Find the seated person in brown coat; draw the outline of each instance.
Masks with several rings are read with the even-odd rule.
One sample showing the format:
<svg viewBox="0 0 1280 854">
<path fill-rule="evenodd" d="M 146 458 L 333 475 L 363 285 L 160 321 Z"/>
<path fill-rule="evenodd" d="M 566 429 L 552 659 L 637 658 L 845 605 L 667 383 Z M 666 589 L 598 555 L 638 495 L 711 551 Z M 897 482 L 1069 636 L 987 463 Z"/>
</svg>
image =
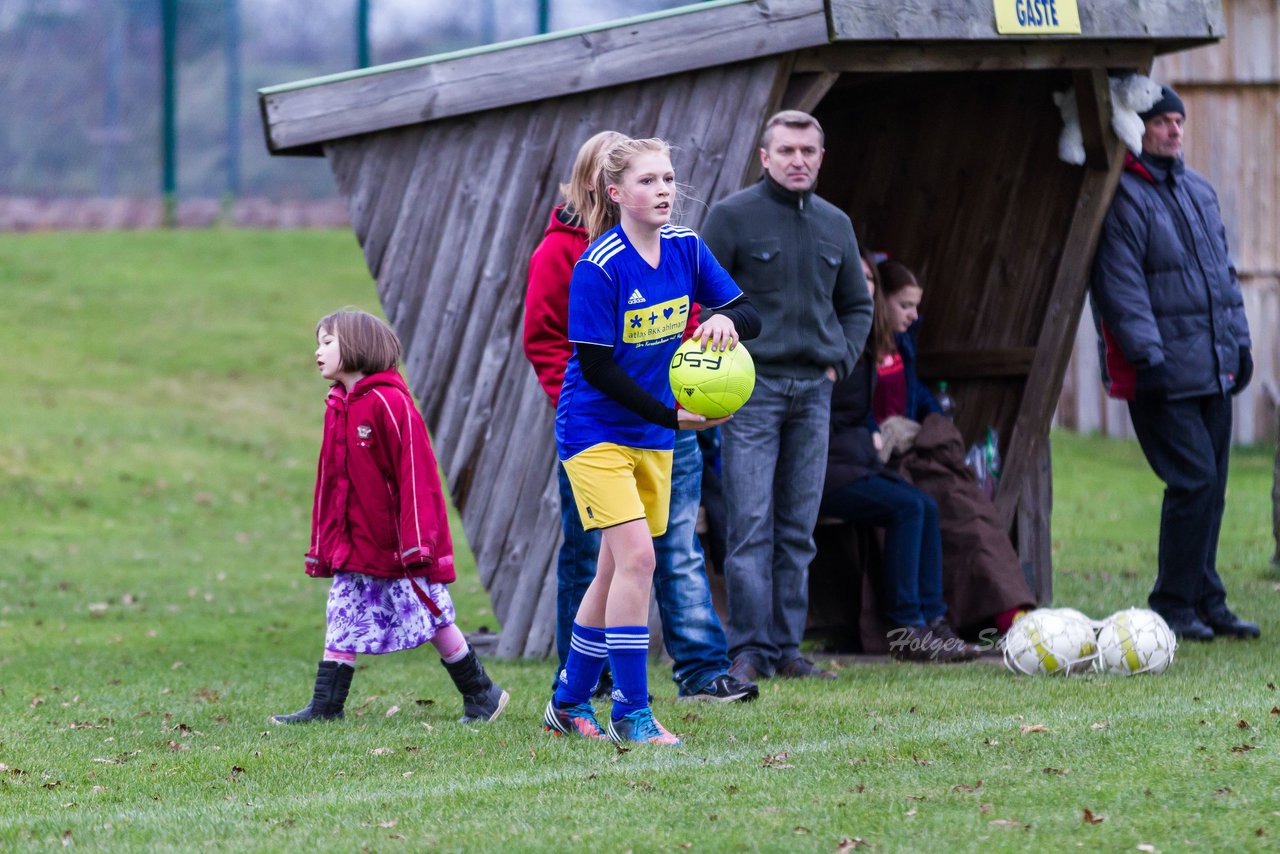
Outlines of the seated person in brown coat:
<svg viewBox="0 0 1280 854">
<path fill-rule="evenodd" d="M 907 660 L 941 662 L 972 660 L 978 650 L 958 637 L 946 619 L 947 606 L 943 598 L 942 555 L 937 506 L 933 499 L 884 466 L 879 457 L 870 418 L 872 394 L 875 382 L 874 353 L 866 350 L 850 375 L 833 388 L 828 460 L 821 515 L 884 528 L 883 556 L 874 575 L 874 586 L 881 616 L 892 626 L 885 636 L 891 656 Z M 875 273 L 864 258 L 863 263 L 869 291 L 875 293 Z M 873 319 L 877 327 L 886 323 L 882 314 Z"/>
<path fill-rule="evenodd" d="M 916 336 L 920 323 L 918 307 L 924 292 L 914 273 L 901 262 L 890 260 L 878 264 L 875 312 L 886 321 L 873 331 L 877 381 L 872 401 L 873 420 L 879 424 L 896 415 L 921 423 L 910 448 L 893 456 L 889 466 L 936 501 L 941 538 L 943 595 L 951 624 L 971 637 L 991 628 L 1003 634 L 1020 611 L 1035 608 L 1035 598 L 1028 585 L 1016 553 L 992 503 L 978 486 L 975 474 L 964 462 L 964 439 L 916 374 Z M 875 626 L 865 626 L 869 612 L 864 599 L 862 636 L 865 647 L 878 633 Z"/>
</svg>

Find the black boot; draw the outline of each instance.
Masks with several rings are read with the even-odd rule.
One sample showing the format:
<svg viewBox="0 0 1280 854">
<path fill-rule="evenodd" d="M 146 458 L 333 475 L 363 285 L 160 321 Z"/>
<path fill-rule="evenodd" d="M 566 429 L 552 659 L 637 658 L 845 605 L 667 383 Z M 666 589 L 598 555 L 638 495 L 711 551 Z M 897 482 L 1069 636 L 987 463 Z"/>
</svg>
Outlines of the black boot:
<svg viewBox="0 0 1280 854">
<path fill-rule="evenodd" d="M 441 661 L 458 689 L 463 696 L 464 704 L 464 714 L 460 721 L 466 723 L 495 720 L 501 713 L 509 700 L 509 694 L 491 680 L 473 649 L 469 648 L 464 658 L 452 663 Z"/>
<path fill-rule="evenodd" d="M 1243 620 L 1231 611 L 1224 603 L 1217 608 L 1204 614 L 1203 620 L 1213 631 L 1216 636 L 1225 636 L 1243 639 L 1258 638 L 1260 634 L 1260 628 L 1257 624 Z"/>
<path fill-rule="evenodd" d="M 292 714 L 270 716 L 269 721 L 275 724 L 305 723 L 318 720 L 341 719 L 344 715 L 343 710 L 354 672 L 354 667 L 345 663 L 333 661 L 321 661 L 318 668 L 312 701 L 305 708 Z"/>
</svg>

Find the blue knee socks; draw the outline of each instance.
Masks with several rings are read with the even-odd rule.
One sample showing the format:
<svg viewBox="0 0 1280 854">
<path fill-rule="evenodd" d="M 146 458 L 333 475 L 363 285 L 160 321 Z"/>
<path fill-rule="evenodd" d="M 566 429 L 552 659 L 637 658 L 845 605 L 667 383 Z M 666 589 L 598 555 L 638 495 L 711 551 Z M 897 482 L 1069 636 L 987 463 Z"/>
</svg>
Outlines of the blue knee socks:
<svg viewBox="0 0 1280 854">
<path fill-rule="evenodd" d="M 554 697 L 556 703 L 562 707 L 588 702 L 608 659 L 605 629 L 583 626 L 575 622 L 572 628 L 570 649 L 564 668 L 559 675 L 559 682 Z"/>
<path fill-rule="evenodd" d="M 649 634 L 647 626 L 622 626 L 609 628 L 605 631 L 608 654 L 608 658 L 614 681 L 612 717 L 615 721 L 632 712 L 648 707 L 647 664 Z"/>
</svg>

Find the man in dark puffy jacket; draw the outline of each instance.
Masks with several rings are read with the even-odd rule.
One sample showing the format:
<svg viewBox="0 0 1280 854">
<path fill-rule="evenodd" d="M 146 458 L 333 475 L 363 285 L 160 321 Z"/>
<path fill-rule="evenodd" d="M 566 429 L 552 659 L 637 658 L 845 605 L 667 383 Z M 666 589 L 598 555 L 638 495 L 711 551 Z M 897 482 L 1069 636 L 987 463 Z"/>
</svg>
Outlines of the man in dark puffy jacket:
<svg viewBox="0 0 1280 854">
<path fill-rule="evenodd" d="M 1173 89 L 1164 86 L 1161 99 L 1145 114 L 1141 156 L 1126 155 L 1126 167 L 1103 227 L 1092 271 L 1091 292 L 1102 352 L 1103 378 L 1112 397 L 1126 399 L 1139 442 L 1152 469 L 1166 485 L 1161 517 L 1158 575 L 1148 602 L 1180 637 L 1207 642 L 1217 636 L 1258 637 L 1259 626 L 1240 619 L 1227 607 L 1226 592 L 1214 565 L 1227 481 L 1232 414 L 1230 397 L 1246 388 L 1253 372 L 1251 345 L 1239 285 L 1231 262 L 1216 194 L 1205 178 L 1185 166 L 1181 157 L 1185 107 Z"/>
</svg>

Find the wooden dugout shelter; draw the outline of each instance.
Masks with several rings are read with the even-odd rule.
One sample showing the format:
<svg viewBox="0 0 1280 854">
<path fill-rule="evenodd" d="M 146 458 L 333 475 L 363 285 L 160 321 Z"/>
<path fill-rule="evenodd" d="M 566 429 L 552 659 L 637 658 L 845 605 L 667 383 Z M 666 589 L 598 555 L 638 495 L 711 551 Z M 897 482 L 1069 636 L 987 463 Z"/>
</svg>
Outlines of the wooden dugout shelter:
<svg viewBox="0 0 1280 854">
<path fill-rule="evenodd" d="M 1120 172 L 1122 147 L 1109 130 L 1107 70 L 1147 70 L 1156 55 L 1220 39 L 1224 29 L 1218 0 L 1079 0 L 1077 32 L 1001 32 L 1028 0 L 720 0 L 588 28 L 268 88 L 259 92 L 267 143 L 273 154 L 328 157 L 388 318 L 405 343 L 405 372 L 421 406 L 502 632 L 497 655 L 543 656 L 553 648 L 559 518 L 552 410 L 521 350 L 521 324 L 528 262 L 580 143 L 601 128 L 672 141 L 677 174 L 708 205 L 758 178 L 757 135 L 767 117 L 782 107 L 809 110 L 825 125 L 827 154 L 817 192 L 849 213 L 862 243 L 908 262 L 925 284 L 922 375 L 951 381 L 961 429 L 971 441 L 989 424 L 999 431 L 1005 466 L 996 499 L 1044 601 L 1050 589 L 1048 430 L 1071 349 L 1097 235 Z M 1089 161 L 1081 168 L 1056 158 L 1061 120 L 1050 93 L 1075 85 Z M 682 221 L 696 229 L 707 208 L 689 202 Z M 1055 15 L 1075 3 L 1053 0 Z"/>
</svg>

